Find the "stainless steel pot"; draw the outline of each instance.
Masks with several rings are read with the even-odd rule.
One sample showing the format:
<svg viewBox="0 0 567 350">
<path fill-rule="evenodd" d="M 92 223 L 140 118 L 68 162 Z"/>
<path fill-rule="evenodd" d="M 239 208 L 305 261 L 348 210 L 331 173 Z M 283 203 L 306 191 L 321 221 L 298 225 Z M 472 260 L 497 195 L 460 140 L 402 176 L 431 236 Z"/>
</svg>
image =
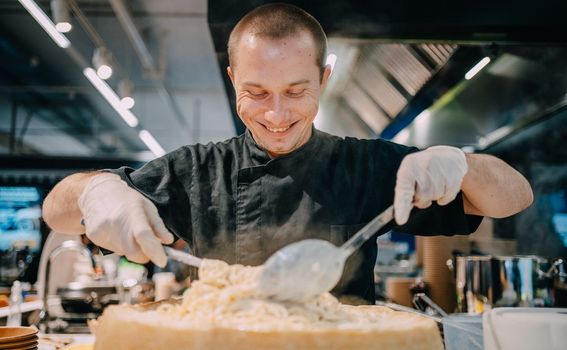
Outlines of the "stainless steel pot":
<svg viewBox="0 0 567 350">
<path fill-rule="evenodd" d="M 558 267 L 564 262 L 560 259 L 550 259 L 533 256 L 459 256 L 447 261 L 448 266 L 453 270 L 455 274 L 457 301 L 457 311 L 472 314 L 478 314 L 494 307 L 506 306 L 511 307 L 519 306 L 524 307 L 550 307 L 555 306 L 554 292 L 556 279 L 558 275 Z"/>
<path fill-rule="evenodd" d="M 107 305 L 119 303 L 116 287 L 112 283 L 106 282 L 92 282 L 88 283 L 72 282 L 65 286 L 57 288 L 57 293 L 60 298 L 63 310 L 68 313 L 83 314 L 91 313 L 100 314 Z"/>
</svg>

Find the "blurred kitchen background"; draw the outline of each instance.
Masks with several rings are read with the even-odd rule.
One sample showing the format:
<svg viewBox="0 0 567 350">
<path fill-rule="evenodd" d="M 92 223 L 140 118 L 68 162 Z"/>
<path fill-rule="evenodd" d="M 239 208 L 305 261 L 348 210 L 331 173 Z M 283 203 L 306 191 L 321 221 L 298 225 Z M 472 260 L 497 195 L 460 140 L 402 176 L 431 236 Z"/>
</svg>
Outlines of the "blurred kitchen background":
<svg viewBox="0 0 567 350">
<path fill-rule="evenodd" d="M 470 236 L 419 238 L 391 233 L 380 238 L 376 276 L 378 297 L 407 305 L 407 285 L 421 277 L 430 296 L 448 312 L 456 309 L 455 277 L 445 262 L 459 254 L 506 256 L 531 255 L 552 259 L 567 258 L 567 47 L 566 2 L 557 0 L 479 1 L 472 2 L 399 0 L 391 1 L 286 1 L 303 7 L 320 21 L 329 36 L 330 63 L 335 66 L 315 123 L 319 129 L 341 136 L 388 139 L 422 148 L 441 143 L 499 156 L 524 174 L 533 186 L 536 201 L 528 210 L 505 220 L 485 219 L 478 232 Z M 219 141 L 240 134 L 244 129 L 234 110 L 234 93 L 225 72 L 227 64 L 226 43 L 231 27 L 249 10 L 268 1 L 246 0 L 70 0 L 64 1 L 0 0 L 0 282 L 1 294 L 7 295 L 15 279 L 25 282 L 30 295 L 34 295 L 40 255 L 49 231 L 40 218 L 42 200 L 57 181 L 72 172 L 129 165 L 134 167 L 186 144 Z M 153 271 L 141 272 L 131 267 L 127 275 L 140 279 Z M 553 286 L 567 289 L 564 270 Z"/>
</svg>

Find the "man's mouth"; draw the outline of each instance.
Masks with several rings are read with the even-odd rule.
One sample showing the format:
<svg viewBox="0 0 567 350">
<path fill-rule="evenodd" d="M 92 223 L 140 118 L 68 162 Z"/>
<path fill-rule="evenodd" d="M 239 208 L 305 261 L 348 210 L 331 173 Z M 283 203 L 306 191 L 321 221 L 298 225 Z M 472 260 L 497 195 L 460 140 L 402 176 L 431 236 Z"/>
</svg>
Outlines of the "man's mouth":
<svg viewBox="0 0 567 350">
<path fill-rule="evenodd" d="M 275 128 L 265 127 L 270 131 L 276 133 L 281 133 L 287 131 L 291 126 L 292 125 L 282 128 Z"/>
<path fill-rule="evenodd" d="M 296 122 L 284 127 L 280 127 L 276 128 L 270 127 L 267 126 L 262 124 L 269 132 L 274 133 L 284 133 L 290 129 L 290 128 L 296 124 Z"/>
</svg>

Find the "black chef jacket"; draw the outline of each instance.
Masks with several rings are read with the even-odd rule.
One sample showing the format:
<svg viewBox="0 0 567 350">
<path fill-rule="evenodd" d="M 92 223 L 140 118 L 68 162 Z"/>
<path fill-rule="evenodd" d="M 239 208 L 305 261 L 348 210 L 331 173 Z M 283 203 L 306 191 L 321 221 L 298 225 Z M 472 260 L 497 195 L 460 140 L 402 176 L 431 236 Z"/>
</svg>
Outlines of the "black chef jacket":
<svg viewBox="0 0 567 350">
<path fill-rule="evenodd" d="M 344 139 L 313 129 L 313 135 L 305 145 L 288 155 L 271 159 L 266 152 L 257 146 L 249 131 L 239 136 L 220 143 L 185 146 L 148 163 L 138 170 L 125 167 L 113 171 L 131 186 L 143 194 L 155 204 L 167 227 L 177 236 L 187 241 L 197 256 L 220 259 L 232 264 L 258 265 L 263 263 L 272 253 L 287 244 L 307 238 L 325 239 L 337 245 L 342 244 L 365 224 L 393 203 L 396 174 L 403 156 L 418 150 L 383 140 L 361 140 L 348 137 Z M 395 230 L 420 235 L 446 235 L 471 233 L 477 228 L 481 218 L 464 215 L 462 194 L 447 206 L 433 205 L 415 220 Z M 357 297 L 371 303 L 375 301 L 373 275 L 377 251 L 375 240 L 371 239 L 348 260 L 343 278 L 333 291 L 334 295 Z M 393 227 L 387 227 L 378 234 L 386 232 Z"/>
</svg>

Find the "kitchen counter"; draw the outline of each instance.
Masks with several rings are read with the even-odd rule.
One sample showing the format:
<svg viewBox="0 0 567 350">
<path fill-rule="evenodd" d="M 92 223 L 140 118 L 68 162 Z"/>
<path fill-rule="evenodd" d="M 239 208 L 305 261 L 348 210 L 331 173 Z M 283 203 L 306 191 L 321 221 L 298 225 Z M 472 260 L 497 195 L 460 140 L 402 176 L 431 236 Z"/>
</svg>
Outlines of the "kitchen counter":
<svg viewBox="0 0 567 350">
<path fill-rule="evenodd" d="M 38 350 L 67 350 L 91 350 L 95 340 L 94 335 L 90 334 L 45 334 L 39 333 L 39 346 Z"/>
</svg>

